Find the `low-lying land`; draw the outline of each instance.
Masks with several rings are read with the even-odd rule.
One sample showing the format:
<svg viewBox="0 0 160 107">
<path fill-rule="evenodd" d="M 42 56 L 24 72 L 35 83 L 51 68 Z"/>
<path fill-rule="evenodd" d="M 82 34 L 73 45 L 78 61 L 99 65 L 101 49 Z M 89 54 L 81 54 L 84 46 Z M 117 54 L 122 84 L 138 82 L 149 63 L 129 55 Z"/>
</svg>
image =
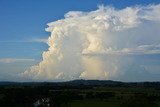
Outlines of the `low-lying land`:
<svg viewBox="0 0 160 107">
<path fill-rule="evenodd" d="M 160 107 L 160 82 L 151 82 L 127 83 L 112 81 L 108 81 L 88 80 L 74 80 L 76 81 L 62 82 L 37 82 L 39 83 L 33 82 L 22 83 L 6 82 L 0 82 L 0 107 Z"/>
</svg>

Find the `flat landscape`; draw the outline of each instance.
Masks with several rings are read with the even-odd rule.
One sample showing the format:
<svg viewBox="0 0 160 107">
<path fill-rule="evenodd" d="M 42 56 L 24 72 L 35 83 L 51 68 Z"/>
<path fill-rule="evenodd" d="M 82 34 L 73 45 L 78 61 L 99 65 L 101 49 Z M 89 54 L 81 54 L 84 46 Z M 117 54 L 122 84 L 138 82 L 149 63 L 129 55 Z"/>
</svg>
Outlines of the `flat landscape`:
<svg viewBox="0 0 160 107">
<path fill-rule="evenodd" d="M 149 82 L 127 83 L 112 81 L 87 80 L 73 80 L 75 81 L 63 82 L 44 82 L 36 83 L 32 82 L 26 83 L 1 82 L 0 85 L 0 107 L 54 107 L 160 107 L 160 82 Z"/>
</svg>

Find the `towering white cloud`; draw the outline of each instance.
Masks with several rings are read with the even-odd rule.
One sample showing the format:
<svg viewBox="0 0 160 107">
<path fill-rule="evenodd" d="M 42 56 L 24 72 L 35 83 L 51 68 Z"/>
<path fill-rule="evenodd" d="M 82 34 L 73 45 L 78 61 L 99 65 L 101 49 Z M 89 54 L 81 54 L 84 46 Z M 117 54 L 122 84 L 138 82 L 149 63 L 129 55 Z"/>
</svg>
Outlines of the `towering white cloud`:
<svg viewBox="0 0 160 107">
<path fill-rule="evenodd" d="M 160 31 L 156 29 L 160 26 L 160 5 L 150 5 L 146 6 L 142 6 L 128 7 L 120 10 L 113 7 L 108 7 L 100 6 L 97 10 L 89 12 L 75 11 L 71 11 L 65 14 L 65 18 L 57 21 L 52 22 L 48 24 L 49 27 L 45 30 L 51 32 L 51 35 L 48 39 L 47 43 L 49 47 L 47 51 L 42 54 L 43 60 L 37 65 L 33 66 L 28 70 L 21 74 L 22 77 L 31 78 L 37 80 L 67 80 L 83 78 L 86 79 L 109 79 L 117 77 L 123 73 L 121 68 L 125 66 L 122 56 L 130 54 L 134 54 L 141 53 L 139 54 L 149 53 L 151 54 L 160 53 L 160 47 L 159 49 L 160 39 Z"/>
</svg>

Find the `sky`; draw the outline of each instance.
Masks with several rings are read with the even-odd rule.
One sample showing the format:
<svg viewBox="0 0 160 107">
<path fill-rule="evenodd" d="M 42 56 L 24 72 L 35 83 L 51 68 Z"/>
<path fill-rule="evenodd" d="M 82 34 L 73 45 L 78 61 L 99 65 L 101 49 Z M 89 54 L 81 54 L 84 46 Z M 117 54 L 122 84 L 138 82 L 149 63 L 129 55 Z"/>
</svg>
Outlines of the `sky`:
<svg viewBox="0 0 160 107">
<path fill-rule="evenodd" d="M 46 0 L 48 1 L 40 0 L 0 0 L 0 81 L 64 81 L 76 79 L 100 79 L 124 81 L 160 81 L 160 30 L 159 32 L 160 24 L 160 0 L 75 0 Z"/>
</svg>

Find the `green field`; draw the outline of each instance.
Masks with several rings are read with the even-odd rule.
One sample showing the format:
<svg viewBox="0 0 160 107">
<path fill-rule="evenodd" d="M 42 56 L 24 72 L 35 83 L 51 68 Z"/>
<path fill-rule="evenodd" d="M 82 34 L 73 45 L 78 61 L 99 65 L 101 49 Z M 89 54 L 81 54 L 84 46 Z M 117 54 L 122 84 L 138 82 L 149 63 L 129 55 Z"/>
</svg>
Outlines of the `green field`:
<svg viewBox="0 0 160 107">
<path fill-rule="evenodd" d="M 7 83 L 10 85 L 2 85 L 0 88 L 0 107 L 156 107 L 160 107 L 160 87 L 159 83 L 137 83 L 137 85 L 133 84 L 123 83 L 123 84 L 118 82 L 116 86 L 112 84 L 116 82 L 111 82 L 111 86 L 107 81 L 107 84 L 104 81 L 103 83 L 107 85 L 105 85 L 101 84 L 102 82 L 93 82 L 94 84 L 86 82 L 84 83 L 78 81 L 78 83 L 73 82 L 69 84 L 67 83 L 61 83 L 63 84 L 57 83 L 33 83 L 23 84 Z M 36 102 L 40 102 L 38 106 L 34 105 L 38 103 Z M 99 85 L 94 85 L 97 84 Z"/>
<path fill-rule="evenodd" d="M 120 102 L 110 101 L 106 101 L 92 100 L 82 100 L 80 101 L 74 101 L 70 102 L 66 105 L 67 104 L 62 105 L 62 107 L 118 107 L 120 104 Z"/>
<path fill-rule="evenodd" d="M 90 90 L 82 90 L 77 92 L 81 95 L 83 95 L 83 99 L 81 100 L 73 100 L 62 104 L 61 107 L 160 107 L 160 91 L 158 90 L 153 89 L 137 88 L 130 88 L 118 87 L 114 88 L 108 87 L 95 87 L 94 89 Z M 73 90 L 69 90 L 72 91 L 73 93 Z"/>
</svg>

